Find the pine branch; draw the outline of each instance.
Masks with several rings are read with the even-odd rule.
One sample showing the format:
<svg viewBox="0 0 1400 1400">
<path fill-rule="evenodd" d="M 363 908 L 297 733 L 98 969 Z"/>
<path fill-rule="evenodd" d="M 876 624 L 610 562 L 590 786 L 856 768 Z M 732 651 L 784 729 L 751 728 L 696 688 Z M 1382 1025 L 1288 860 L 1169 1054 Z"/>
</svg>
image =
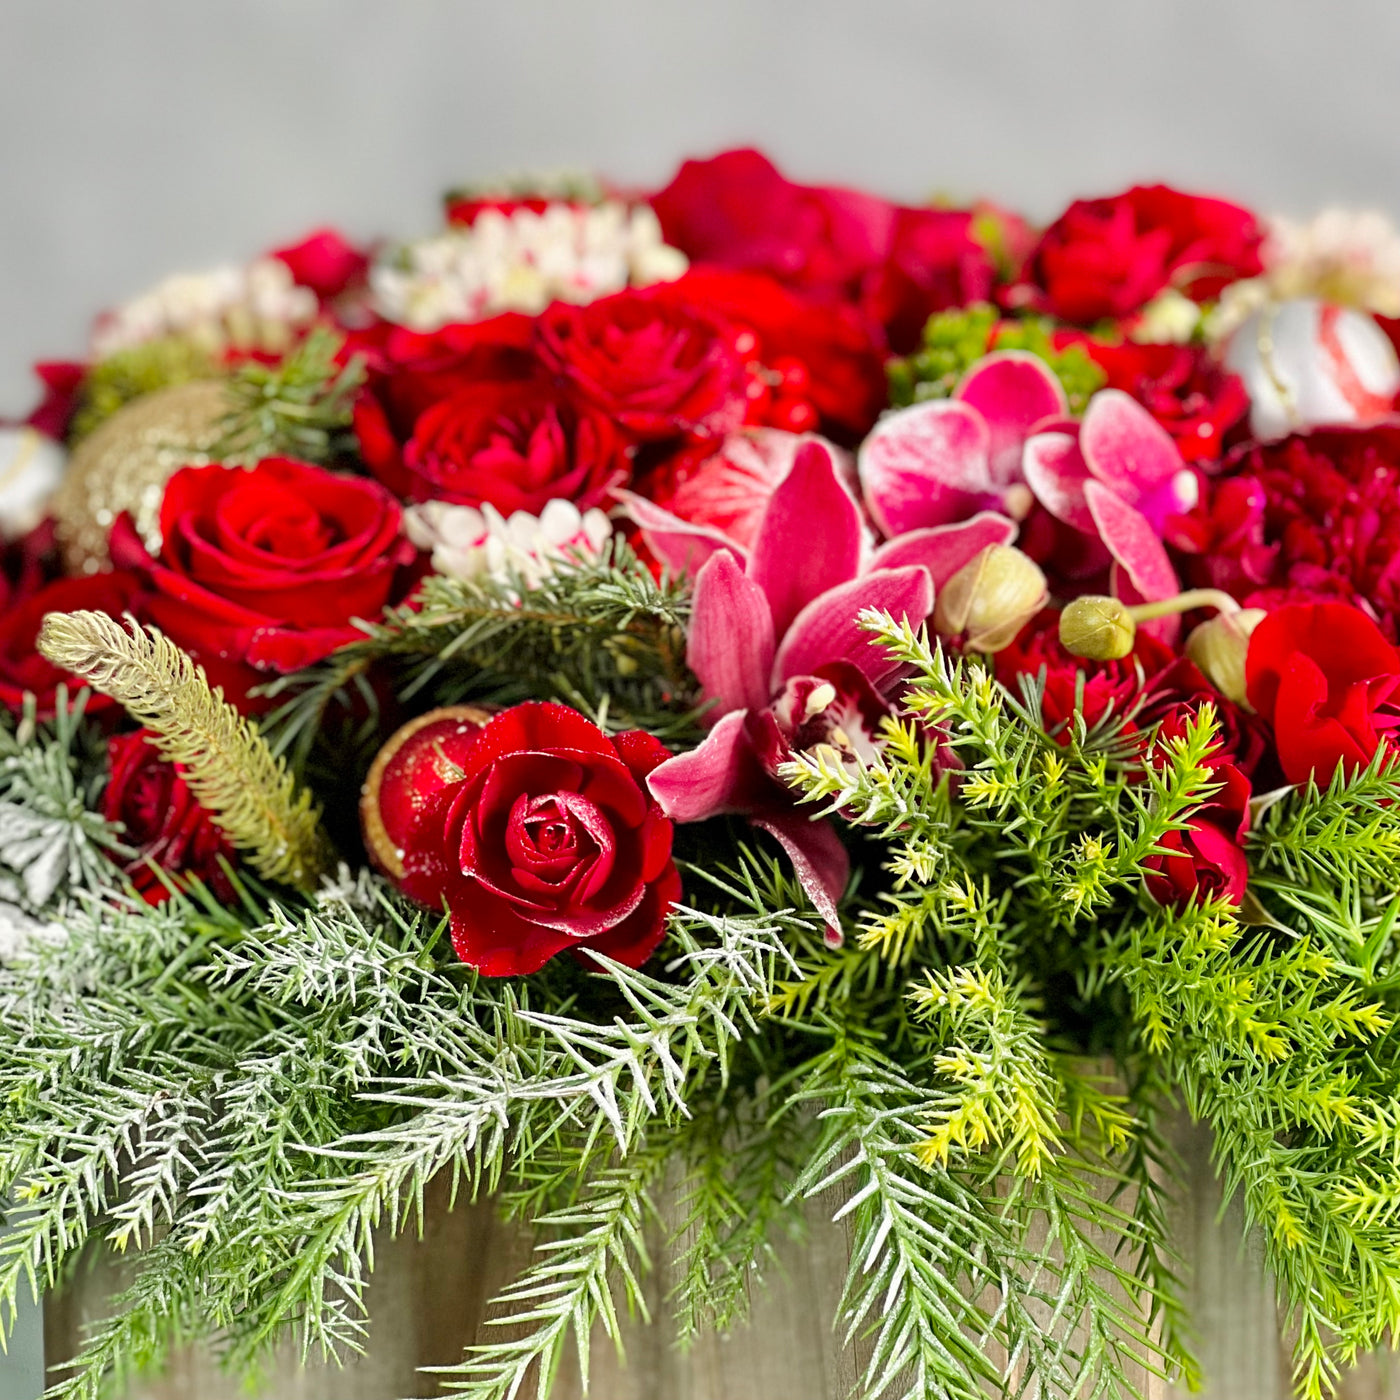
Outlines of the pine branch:
<svg viewBox="0 0 1400 1400">
<path fill-rule="evenodd" d="M 233 844 L 246 852 L 255 870 L 267 879 L 309 888 L 329 865 L 329 851 L 310 792 L 297 792 L 296 783 L 254 728 L 217 690 L 211 691 L 202 668 L 158 632 L 132 622 L 130 632 L 105 613 L 77 612 L 46 616 L 37 644 L 41 653 L 61 670 L 80 675 L 97 689 L 117 700 L 132 716 L 152 731 L 154 744 L 165 758 L 181 765 L 190 790 Z"/>
</svg>

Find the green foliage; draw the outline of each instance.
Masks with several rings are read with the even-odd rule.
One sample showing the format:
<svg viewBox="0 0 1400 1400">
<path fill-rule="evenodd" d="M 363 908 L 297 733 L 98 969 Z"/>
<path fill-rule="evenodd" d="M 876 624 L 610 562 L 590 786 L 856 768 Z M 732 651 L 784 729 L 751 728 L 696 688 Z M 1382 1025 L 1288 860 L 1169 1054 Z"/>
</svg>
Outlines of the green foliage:
<svg viewBox="0 0 1400 1400">
<path fill-rule="evenodd" d="M 1079 344 L 1056 350 L 1053 340 L 1054 322 L 1048 318 L 1032 316 L 1004 322 L 995 306 L 976 302 L 965 308 L 935 313 L 925 325 L 920 347 L 907 356 L 891 358 L 886 366 L 891 402 L 896 407 L 952 395 L 967 369 L 992 350 L 1021 350 L 1043 359 L 1064 387 L 1071 413 L 1081 413 L 1091 395 L 1105 383 L 1105 375 Z"/>
<path fill-rule="evenodd" d="M 287 456 L 325 465 L 356 448 L 350 429 L 354 399 L 365 378 L 363 362 L 358 356 L 342 362 L 343 336 L 319 325 L 275 365 L 249 359 L 230 376 L 227 386 L 231 407 L 208 454 L 212 461 L 253 462 L 272 456 Z"/>
<path fill-rule="evenodd" d="M 193 341 L 179 336 L 154 340 L 114 352 L 90 367 L 83 379 L 69 433 L 72 445 L 88 436 L 104 421 L 133 400 L 163 388 L 196 380 L 218 378 L 221 371 L 208 351 Z"/>
<path fill-rule="evenodd" d="M 207 1338 L 230 1369 L 250 1375 L 287 1336 L 309 1357 L 362 1348 L 375 1232 L 415 1229 L 432 1201 L 490 1196 L 538 1236 L 530 1267 L 495 1300 L 487 1334 L 438 1380 L 471 1400 L 542 1398 L 571 1347 L 585 1369 L 595 1328 L 620 1345 L 620 1318 L 645 1307 L 658 1244 L 675 1259 L 669 1303 L 683 1340 L 742 1319 L 753 1281 L 776 1269 L 775 1244 L 815 1201 L 847 1223 L 853 1244 L 836 1323 L 859 1354 L 858 1400 L 1136 1396 L 1161 1375 L 1196 1375 L 1167 1217 L 1175 1166 L 1164 1123 L 1179 1104 L 1210 1128 L 1223 1181 L 1262 1238 L 1294 1348 L 1300 1393 L 1320 1398 L 1346 1363 L 1400 1325 L 1400 878 L 1395 849 L 1400 777 L 1380 761 L 1348 782 L 1274 796 L 1254 828 L 1250 906 L 1159 907 L 1144 890 L 1143 872 L 1214 790 L 1210 707 L 1145 764 L 1141 716 L 1044 730 L 1037 684 L 1012 697 L 975 661 L 950 657 L 908 628 L 874 615 L 867 621 L 911 680 L 880 756 L 858 767 L 817 748 L 783 770 L 798 795 L 843 823 L 865 869 L 845 900 L 845 943 L 830 945 L 784 861 L 725 822 L 686 835 L 686 901 L 647 968 L 557 960 L 528 980 L 487 980 L 451 959 L 442 923 L 364 872 L 298 895 L 243 885 L 229 908 L 197 888 L 151 910 L 83 868 L 62 914 L 66 935 L 32 939 L 0 974 L 0 1194 L 14 1202 L 0 1248 L 0 1307 L 12 1315 L 20 1287 L 51 1287 L 90 1244 L 125 1251 L 131 1282 L 51 1394 L 53 1400 L 104 1400 L 183 1336 Z M 614 726 L 643 720 L 680 743 L 693 725 L 694 686 L 679 660 L 687 597 L 623 551 L 569 568 L 537 590 L 435 581 L 420 614 L 398 613 L 303 681 L 276 725 L 290 748 L 378 664 L 410 702 L 544 693 L 582 704 Z M 58 794 L 80 827 L 97 793 L 81 727 L 61 720 L 35 746 L 0 737 L 0 780 L 26 809 Z"/>
<path fill-rule="evenodd" d="M 426 578 L 414 607 L 393 610 L 380 623 L 364 624 L 366 639 L 342 648 L 322 662 L 268 688 L 282 703 L 263 725 L 275 747 L 300 767 L 307 763 L 319 735 L 357 706 L 369 717 L 360 724 L 361 733 L 378 734 L 379 699 L 369 680 L 376 668 L 388 675 L 404 705 L 417 709 L 478 699 L 507 705 L 526 698 L 556 699 L 580 710 L 610 731 L 641 727 L 678 746 L 697 738 L 698 687 L 683 662 L 690 593 L 682 582 L 656 577 L 621 539 L 613 539 L 599 555 L 562 562 L 535 587 L 518 577 L 464 581 L 434 574 Z"/>
</svg>

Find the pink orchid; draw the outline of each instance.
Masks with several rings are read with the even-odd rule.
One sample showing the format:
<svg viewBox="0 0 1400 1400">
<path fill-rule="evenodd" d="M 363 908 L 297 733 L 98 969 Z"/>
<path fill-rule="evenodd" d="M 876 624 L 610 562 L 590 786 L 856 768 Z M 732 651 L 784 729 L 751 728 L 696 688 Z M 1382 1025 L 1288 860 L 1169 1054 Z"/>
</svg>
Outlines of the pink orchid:
<svg viewBox="0 0 1400 1400">
<path fill-rule="evenodd" d="M 922 403 L 883 418 L 859 450 L 859 476 L 869 515 L 888 533 L 947 524 L 977 511 L 1002 510 L 1022 520 L 1037 502 L 1051 516 L 1078 532 L 1105 565 L 1112 561 L 1111 588 L 1129 603 L 1166 598 L 1180 589 L 1161 539 L 1167 518 L 1191 508 L 1196 496 L 1196 480 L 1167 432 L 1133 399 L 1117 389 L 1094 394 L 1081 423 L 1069 418 L 1060 384 L 1043 360 L 1021 351 L 992 353 L 972 368 L 951 399 Z M 1168 641 L 1180 623 L 1174 616 L 1143 625 Z"/>
<path fill-rule="evenodd" d="M 1006 517 L 984 512 L 957 524 L 909 531 L 867 556 L 861 511 L 840 478 L 832 450 L 819 439 L 807 439 L 764 510 L 749 552 L 711 528 L 693 526 L 648 503 L 630 500 L 628 505 L 654 553 L 670 566 L 697 569 L 687 659 L 711 705 L 712 730 L 698 749 L 663 763 L 647 781 L 668 816 L 686 823 L 727 812 L 744 814 L 781 841 L 820 913 L 833 925 L 848 873 L 847 855 L 830 824 L 795 811 L 791 795 L 774 776 L 772 728 L 796 734 L 813 725 L 828 731 L 869 712 L 869 695 L 894 677 L 894 665 L 858 622 L 861 611 L 874 607 L 918 627 L 932 612 L 935 590 L 989 544 L 1009 543 L 1017 527 Z"/>
</svg>

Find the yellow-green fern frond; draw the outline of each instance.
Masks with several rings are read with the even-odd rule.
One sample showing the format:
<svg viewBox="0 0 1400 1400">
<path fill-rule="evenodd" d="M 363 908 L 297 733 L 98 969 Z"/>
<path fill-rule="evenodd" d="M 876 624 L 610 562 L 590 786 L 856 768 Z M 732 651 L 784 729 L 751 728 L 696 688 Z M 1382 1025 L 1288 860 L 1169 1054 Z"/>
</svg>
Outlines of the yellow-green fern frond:
<svg viewBox="0 0 1400 1400">
<path fill-rule="evenodd" d="M 234 845 L 245 852 L 252 867 L 265 878 L 305 888 L 313 886 L 331 856 L 310 793 L 298 790 L 295 780 L 253 725 L 217 690 L 211 690 L 203 669 L 158 631 L 131 621 L 130 632 L 117 620 L 100 612 L 49 613 L 39 634 L 38 649 L 49 661 L 114 699 L 153 733 L 153 742 L 164 757 L 181 765 L 191 792 Z"/>
</svg>

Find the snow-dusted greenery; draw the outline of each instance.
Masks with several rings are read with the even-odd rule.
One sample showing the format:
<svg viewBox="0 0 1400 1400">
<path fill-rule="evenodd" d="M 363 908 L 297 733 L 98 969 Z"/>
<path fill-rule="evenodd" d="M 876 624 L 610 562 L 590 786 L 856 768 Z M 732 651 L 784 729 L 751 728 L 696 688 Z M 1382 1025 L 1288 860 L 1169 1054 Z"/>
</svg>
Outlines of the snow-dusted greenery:
<svg viewBox="0 0 1400 1400">
<path fill-rule="evenodd" d="M 53 1287 L 87 1246 L 124 1250 L 132 1281 L 51 1393 L 55 1400 L 108 1397 L 178 1336 L 202 1335 L 239 1371 L 291 1335 L 309 1356 L 361 1346 L 371 1231 L 415 1229 L 428 1182 L 448 1176 L 460 1200 L 491 1196 L 539 1233 L 533 1264 L 499 1299 L 509 1321 L 438 1378 L 472 1400 L 540 1394 L 564 1353 L 641 1301 L 644 1222 L 679 1181 L 678 1287 L 671 1303 L 682 1335 L 737 1320 L 778 1232 L 799 1226 L 805 1201 L 835 1189 L 854 1242 L 837 1324 L 859 1349 L 865 1398 L 1130 1395 L 1151 1372 L 1192 1368 L 1165 1220 L 1172 1157 L 1159 1124 L 1176 1101 L 1213 1130 L 1220 1170 L 1263 1239 L 1290 1324 L 1302 1394 L 1323 1395 L 1340 1365 L 1400 1323 L 1400 1048 L 1397 1044 L 1400 778 L 1380 760 L 1348 784 L 1283 796 L 1258 817 L 1249 908 L 1162 909 L 1142 893 L 1142 864 L 1210 792 L 1208 712 L 1144 772 L 1112 726 L 1051 741 L 1038 725 L 1036 686 L 1013 699 L 973 662 L 952 660 L 906 629 L 874 622 L 915 681 L 881 760 L 860 768 L 804 757 L 787 776 L 816 807 L 839 811 L 883 872 L 847 896 L 845 945 L 835 950 L 776 854 L 726 822 L 683 833 L 687 902 L 645 970 L 559 959 L 528 980 L 488 981 L 453 960 L 440 918 L 407 904 L 375 876 L 342 871 L 308 895 L 245 878 L 229 905 L 192 888 L 154 909 L 132 898 L 108 855 L 120 837 L 92 817 L 94 766 L 79 718 L 0 737 L 0 799 L 56 822 L 62 879 L 14 898 L 37 929 L 0 971 L 0 1191 L 13 1202 L 0 1243 L 0 1304 L 11 1317 L 20 1289 Z M 555 581 L 554 603 L 633 609 L 637 654 L 614 678 L 637 706 L 689 703 L 664 682 L 680 601 L 608 572 Z M 432 657 L 459 634 L 462 654 L 488 659 L 503 642 L 480 598 L 460 593 L 455 634 L 445 607 L 375 633 L 350 660 Z M 565 646 L 555 668 L 596 710 L 605 658 Z M 933 759 L 932 735 L 961 761 L 956 785 Z M 308 714 L 351 678 L 329 666 Z M 549 620 L 541 616 L 528 642 L 549 649 Z"/>
</svg>

